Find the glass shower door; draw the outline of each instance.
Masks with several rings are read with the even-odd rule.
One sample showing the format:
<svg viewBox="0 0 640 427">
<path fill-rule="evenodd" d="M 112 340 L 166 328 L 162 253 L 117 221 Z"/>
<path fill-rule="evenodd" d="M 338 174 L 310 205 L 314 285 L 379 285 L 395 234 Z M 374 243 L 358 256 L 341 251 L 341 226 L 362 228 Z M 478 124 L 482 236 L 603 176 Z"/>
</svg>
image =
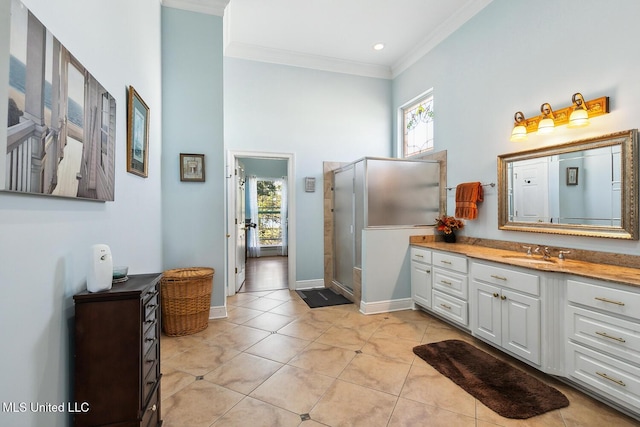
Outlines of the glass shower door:
<svg viewBox="0 0 640 427">
<path fill-rule="evenodd" d="M 334 280 L 338 282 L 345 288 L 351 291 L 353 290 L 353 270 L 355 259 L 354 224 L 354 166 L 349 167 L 338 171 L 334 174 L 334 237 L 335 253 L 334 260 Z"/>
</svg>

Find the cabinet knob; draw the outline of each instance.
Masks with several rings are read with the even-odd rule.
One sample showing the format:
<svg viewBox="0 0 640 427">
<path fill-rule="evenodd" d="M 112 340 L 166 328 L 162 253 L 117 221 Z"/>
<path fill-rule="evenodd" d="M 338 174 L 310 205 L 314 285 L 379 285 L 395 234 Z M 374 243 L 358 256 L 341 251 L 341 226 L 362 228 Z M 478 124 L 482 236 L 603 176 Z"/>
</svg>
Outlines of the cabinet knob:
<svg viewBox="0 0 640 427">
<path fill-rule="evenodd" d="M 498 298 L 500 295 L 497 293 L 493 293 L 493 297 Z"/>
<path fill-rule="evenodd" d="M 507 298 L 507 297 L 503 295 L 499 298 L 501 298 L 501 300 L 506 300 Z"/>
<path fill-rule="evenodd" d="M 157 405 L 155 404 L 151 406 L 148 410 L 154 412 L 157 410 Z"/>
</svg>

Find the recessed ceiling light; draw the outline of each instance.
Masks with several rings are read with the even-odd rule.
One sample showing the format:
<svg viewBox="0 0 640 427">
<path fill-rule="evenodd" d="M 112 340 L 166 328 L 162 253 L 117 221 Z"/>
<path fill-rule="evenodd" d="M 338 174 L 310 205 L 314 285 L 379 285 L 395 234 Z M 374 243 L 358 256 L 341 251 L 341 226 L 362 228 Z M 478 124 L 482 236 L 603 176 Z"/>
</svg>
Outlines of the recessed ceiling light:
<svg viewBox="0 0 640 427">
<path fill-rule="evenodd" d="M 384 43 L 377 43 L 373 45 L 373 49 L 379 51 L 383 49 L 384 49 L 385 46 Z"/>
</svg>

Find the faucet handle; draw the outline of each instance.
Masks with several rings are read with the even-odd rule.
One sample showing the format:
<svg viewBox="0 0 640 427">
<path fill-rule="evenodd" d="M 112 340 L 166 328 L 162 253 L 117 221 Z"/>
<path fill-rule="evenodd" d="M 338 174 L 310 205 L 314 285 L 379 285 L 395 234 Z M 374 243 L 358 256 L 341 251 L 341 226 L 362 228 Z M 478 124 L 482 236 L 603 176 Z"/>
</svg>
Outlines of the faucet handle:
<svg viewBox="0 0 640 427">
<path fill-rule="evenodd" d="M 559 252 L 558 259 L 563 260 L 565 259 L 565 254 L 570 254 L 571 252 L 572 251 L 568 251 L 560 250 Z"/>
<path fill-rule="evenodd" d="M 531 248 L 532 250 L 531 246 L 522 245 L 524 246 L 521 246 L 525 249 L 527 249 L 527 255 L 530 256 L 532 255 Z"/>
</svg>

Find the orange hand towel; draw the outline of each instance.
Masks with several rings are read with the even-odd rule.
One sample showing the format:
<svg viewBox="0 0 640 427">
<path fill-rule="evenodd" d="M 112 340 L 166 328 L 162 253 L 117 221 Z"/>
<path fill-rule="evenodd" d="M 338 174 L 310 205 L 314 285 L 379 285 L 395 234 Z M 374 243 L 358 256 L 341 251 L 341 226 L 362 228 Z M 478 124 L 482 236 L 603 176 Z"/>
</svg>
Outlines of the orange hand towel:
<svg viewBox="0 0 640 427">
<path fill-rule="evenodd" d="M 478 210 L 477 203 L 483 201 L 483 188 L 481 182 L 460 183 L 456 188 L 456 203 L 455 216 L 462 219 L 468 219 L 472 220 L 477 218 Z"/>
</svg>

